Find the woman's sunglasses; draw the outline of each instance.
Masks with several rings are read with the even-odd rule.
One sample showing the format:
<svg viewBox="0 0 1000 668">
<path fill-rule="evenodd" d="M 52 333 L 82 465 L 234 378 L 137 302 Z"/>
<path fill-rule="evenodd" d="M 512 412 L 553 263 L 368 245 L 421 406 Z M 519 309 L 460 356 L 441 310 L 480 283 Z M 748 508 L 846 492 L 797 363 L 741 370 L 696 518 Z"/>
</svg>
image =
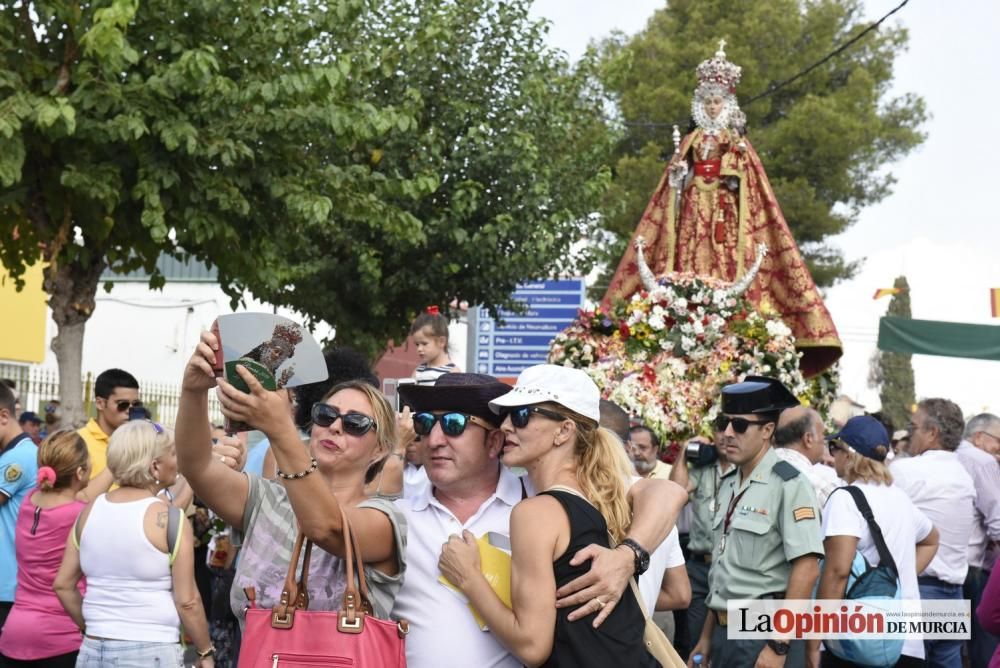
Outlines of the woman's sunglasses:
<svg viewBox="0 0 1000 668">
<path fill-rule="evenodd" d="M 835 455 L 838 450 L 846 452 L 850 452 L 849 446 L 848 446 L 843 442 L 837 439 L 832 439 L 828 441 L 828 450 L 831 456 Z"/>
<path fill-rule="evenodd" d="M 738 434 L 742 434 L 746 432 L 751 425 L 762 425 L 769 422 L 765 420 L 755 421 L 739 417 L 731 417 L 720 413 L 715 420 L 715 428 L 717 432 L 724 432 L 731 423 L 734 432 Z"/>
<path fill-rule="evenodd" d="M 510 417 L 512 425 L 519 429 L 524 428 L 528 425 L 531 415 L 534 413 L 540 414 L 553 420 L 561 421 L 567 419 L 566 416 L 550 410 L 536 406 L 522 406 L 513 408 L 507 411 L 506 415 Z"/>
<path fill-rule="evenodd" d="M 332 426 L 338 419 L 342 419 L 342 428 L 345 433 L 352 436 L 362 436 L 376 427 L 375 421 L 372 417 L 359 413 L 354 412 L 343 414 L 333 407 L 325 403 L 320 402 L 313 405 L 311 412 L 311 420 L 313 424 L 326 428 Z"/>
<path fill-rule="evenodd" d="M 414 432 L 420 436 L 429 436 L 436 422 L 440 422 L 443 433 L 447 436 L 455 437 L 461 435 L 469 424 L 476 424 L 489 431 L 496 428 L 479 417 L 457 412 L 436 413 L 428 412 L 420 412 L 413 415 L 413 424 Z"/>
</svg>

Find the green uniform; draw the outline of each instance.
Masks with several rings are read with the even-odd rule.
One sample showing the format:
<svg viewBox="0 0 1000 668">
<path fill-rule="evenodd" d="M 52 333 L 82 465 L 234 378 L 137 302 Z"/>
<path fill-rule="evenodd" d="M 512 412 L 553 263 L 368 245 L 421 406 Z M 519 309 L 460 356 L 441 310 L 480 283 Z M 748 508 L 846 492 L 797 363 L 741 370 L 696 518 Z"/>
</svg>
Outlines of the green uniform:
<svg viewBox="0 0 1000 668">
<path fill-rule="evenodd" d="M 730 599 L 754 599 L 769 596 L 785 596 L 793 559 L 809 554 L 824 555 L 817 500 L 813 487 L 795 467 L 781 460 L 770 447 L 760 462 L 745 482 L 740 474 L 724 477 L 718 509 L 714 518 L 715 544 L 709 578 L 708 609 L 724 612 Z M 730 668 L 752 667 L 766 643 L 766 639 L 728 640 L 726 627 L 717 622 L 712 637 L 712 663 Z M 804 665 L 804 641 L 792 641 L 785 666 Z"/>
<path fill-rule="evenodd" d="M 735 473 L 736 467 L 732 466 L 723 474 L 720 463 L 716 462 L 713 466 L 692 467 L 689 473 L 689 482 L 694 488 L 691 494 L 692 520 L 690 528 L 688 549 L 693 553 L 704 554 L 712 552 L 718 540 L 714 532 L 714 517 L 721 502 L 720 492 L 726 477 Z"/>
<path fill-rule="evenodd" d="M 791 568 L 791 561 L 803 555 L 814 554 L 822 557 L 824 553 L 817 499 L 811 484 L 794 467 L 779 459 L 770 447 L 761 461 L 746 481 L 742 481 L 740 475 L 728 476 L 724 480 L 714 524 L 716 539 L 710 576 L 710 590 L 707 602 L 709 609 L 725 611 L 729 599 L 751 599 L 785 592 Z M 727 530 L 726 516 L 732 508 Z"/>
</svg>

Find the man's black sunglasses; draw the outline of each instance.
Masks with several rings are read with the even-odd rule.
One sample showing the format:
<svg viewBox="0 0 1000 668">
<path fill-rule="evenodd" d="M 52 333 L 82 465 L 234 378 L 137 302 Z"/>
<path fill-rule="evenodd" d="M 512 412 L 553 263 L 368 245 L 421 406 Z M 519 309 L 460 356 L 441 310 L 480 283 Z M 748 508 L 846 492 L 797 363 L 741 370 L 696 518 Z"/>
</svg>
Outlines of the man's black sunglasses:
<svg viewBox="0 0 1000 668">
<path fill-rule="evenodd" d="M 140 400 L 115 400 L 115 407 L 118 412 L 124 412 L 132 407 L 142 407 L 144 403 Z"/>
<path fill-rule="evenodd" d="M 425 412 L 420 412 L 413 415 L 413 424 L 414 432 L 420 436 L 429 436 L 436 422 L 440 422 L 443 433 L 447 436 L 455 437 L 462 434 L 470 423 L 479 425 L 488 431 L 495 429 L 492 425 L 479 417 L 458 412 L 445 412 L 441 413 Z"/>
<path fill-rule="evenodd" d="M 536 413 L 557 421 L 568 419 L 567 417 L 554 411 L 536 406 L 522 406 L 509 409 L 505 414 L 510 417 L 512 425 L 516 428 L 523 428 L 527 426 L 530 420 L 531 414 Z"/>
<path fill-rule="evenodd" d="M 362 436 L 376 427 L 375 420 L 370 416 L 360 413 L 353 412 L 342 414 L 335 408 L 323 402 L 313 404 L 311 411 L 311 420 L 313 424 L 326 428 L 332 426 L 338 419 L 342 419 L 342 427 L 344 432 L 352 436 Z"/>
<path fill-rule="evenodd" d="M 715 428 L 717 432 L 724 432 L 731 423 L 733 431 L 738 434 L 742 434 L 746 432 L 751 425 L 760 425 L 767 424 L 768 420 L 762 420 L 754 421 L 739 417 L 731 417 L 720 413 L 715 420 Z"/>
</svg>

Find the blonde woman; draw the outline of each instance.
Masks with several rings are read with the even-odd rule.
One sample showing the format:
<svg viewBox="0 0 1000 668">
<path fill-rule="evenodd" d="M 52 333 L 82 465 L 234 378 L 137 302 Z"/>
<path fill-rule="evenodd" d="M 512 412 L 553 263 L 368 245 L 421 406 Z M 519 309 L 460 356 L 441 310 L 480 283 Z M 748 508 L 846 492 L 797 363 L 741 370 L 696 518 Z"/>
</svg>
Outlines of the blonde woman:
<svg viewBox="0 0 1000 668">
<path fill-rule="evenodd" d="M 622 549 L 633 549 L 623 544 L 631 522 L 630 497 L 644 485 L 664 485 L 675 489 L 662 513 L 675 519 L 687 496 L 674 482 L 642 479 L 628 489 L 632 469 L 620 441 L 611 432 L 598 426 L 600 391 L 584 371 L 551 365 L 540 365 L 526 369 L 511 392 L 490 402 L 491 409 L 504 416 L 501 428 L 505 437 L 502 455 L 505 465 L 526 468 L 538 496 L 521 501 L 511 513 L 510 532 L 513 560 L 511 582 L 513 610 L 504 606 L 480 571 L 478 550 L 473 535 L 453 536 L 443 550 L 439 565 L 442 573 L 461 589 L 486 622 L 491 632 L 526 665 L 594 667 L 616 665 L 639 667 L 659 665 L 643 645 L 645 616 L 630 588 L 598 628 L 592 623 L 608 602 L 596 598 L 588 616 L 573 623 L 568 620 L 569 608 L 556 609 L 556 589 L 589 570 L 590 562 L 574 563 L 573 554 L 591 543 L 609 547 L 612 540 Z"/>
<path fill-rule="evenodd" d="M 829 449 L 834 458 L 836 473 L 847 483 L 860 489 L 872 510 L 875 521 L 881 529 L 887 547 L 897 566 L 902 599 L 920 599 L 916 576 L 932 561 L 937 550 L 938 533 L 928 518 L 914 505 L 904 491 L 892 485 L 892 476 L 884 460 L 891 446 L 889 436 L 882 424 L 871 416 L 858 416 L 850 419 L 838 433 L 829 440 Z M 859 549 L 870 564 L 876 567 L 880 562 L 878 551 L 868 526 L 852 497 L 843 490 L 830 495 L 822 512 L 825 558 L 819 584 L 817 599 L 843 599 L 855 554 Z M 924 649 L 922 641 L 909 639 L 904 642 L 899 667 L 923 665 Z M 841 660 L 828 651 L 823 653 L 822 666 L 850 666 L 857 665 Z M 810 645 L 814 658 L 818 644 L 814 642 Z"/>
<path fill-rule="evenodd" d="M 81 514 L 67 540 L 64 557 L 54 584 L 56 595 L 84 636 L 76 666 L 84 668 L 113 665 L 123 668 L 148 668 L 152 666 L 184 666 L 180 640 L 181 623 L 195 645 L 201 668 L 212 668 L 214 650 L 210 643 L 207 623 L 194 578 L 194 546 L 192 526 L 182 518 L 177 522 L 179 543 L 167 544 L 171 507 L 157 495 L 177 480 L 177 462 L 172 432 L 146 419 L 127 422 L 112 433 L 107 452 L 107 467 L 120 487 L 96 498 Z M 82 595 L 77 585 L 84 576 L 87 580 L 86 596 Z"/>
<path fill-rule="evenodd" d="M 376 617 L 387 620 L 405 571 L 405 517 L 390 500 L 367 498 L 364 485 L 374 479 L 396 442 L 396 415 L 384 396 L 366 381 L 349 381 L 335 386 L 310 408 L 312 426 L 308 448 L 303 447 L 286 391 L 267 391 L 242 367 L 236 367 L 252 391 L 246 394 L 220 378 L 217 382 L 212 369 L 219 341 L 206 331 L 185 371 L 177 420 L 180 468 L 199 498 L 222 519 L 244 535 L 230 599 L 232 609 L 243 629 L 248 605 L 246 588 L 253 588 L 257 608 L 272 608 L 280 599 L 298 528 L 316 544 L 310 563 L 309 592 L 311 610 L 339 610 L 346 585 L 342 560 L 346 554 L 341 511 L 343 506 L 359 542 Z M 277 464 L 277 481 L 266 480 L 257 475 L 234 471 L 212 454 L 210 426 L 207 416 L 208 391 L 217 387 L 224 416 L 253 425 L 267 435 Z"/>
</svg>

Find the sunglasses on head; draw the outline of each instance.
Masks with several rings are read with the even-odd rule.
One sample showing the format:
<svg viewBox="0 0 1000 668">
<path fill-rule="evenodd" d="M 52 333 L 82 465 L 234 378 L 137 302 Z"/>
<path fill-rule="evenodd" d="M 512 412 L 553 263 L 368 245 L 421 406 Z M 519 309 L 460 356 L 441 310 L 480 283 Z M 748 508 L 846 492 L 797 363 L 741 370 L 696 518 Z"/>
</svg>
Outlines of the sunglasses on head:
<svg viewBox="0 0 1000 668">
<path fill-rule="evenodd" d="M 767 424 L 768 420 L 749 420 L 745 418 L 728 416 L 720 413 L 715 420 L 715 427 L 717 432 L 724 432 L 731 424 L 734 432 L 738 434 L 742 434 L 746 432 L 751 425 L 760 425 Z"/>
<path fill-rule="evenodd" d="M 440 422 L 443 433 L 447 436 L 458 436 L 462 434 L 470 423 L 479 425 L 488 431 L 495 429 L 492 425 L 479 417 L 458 412 L 433 413 L 429 412 L 420 412 L 413 415 L 413 424 L 414 432 L 420 436 L 429 436 L 436 422 Z"/>
<path fill-rule="evenodd" d="M 531 416 L 534 412 L 554 420 L 561 421 L 567 419 L 565 416 L 553 411 L 537 406 L 522 406 L 509 409 L 505 414 L 510 417 L 512 425 L 516 428 L 525 428 L 528 424 Z"/>
<path fill-rule="evenodd" d="M 123 412 L 127 411 L 130 407 L 142 407 L 144 403 L 140 400 L 126 400 L 117 400 L 114 402 L 114 406 L 117 412 Z"/>
<path fill-rule="evenodd" d="M 361 436 L 376 427 L 375 421 L 372 417 L 359 413 L 354 412 L 343 414 L 333 407 L 325 403 L 320 402 L 313 405 L 311 412 L 311 420 L 313 424 L 324 428 L 332 426 L 338 419 L 342 419 L 342 428 L 345 433 L 352 436 Z"/>
</svg>

